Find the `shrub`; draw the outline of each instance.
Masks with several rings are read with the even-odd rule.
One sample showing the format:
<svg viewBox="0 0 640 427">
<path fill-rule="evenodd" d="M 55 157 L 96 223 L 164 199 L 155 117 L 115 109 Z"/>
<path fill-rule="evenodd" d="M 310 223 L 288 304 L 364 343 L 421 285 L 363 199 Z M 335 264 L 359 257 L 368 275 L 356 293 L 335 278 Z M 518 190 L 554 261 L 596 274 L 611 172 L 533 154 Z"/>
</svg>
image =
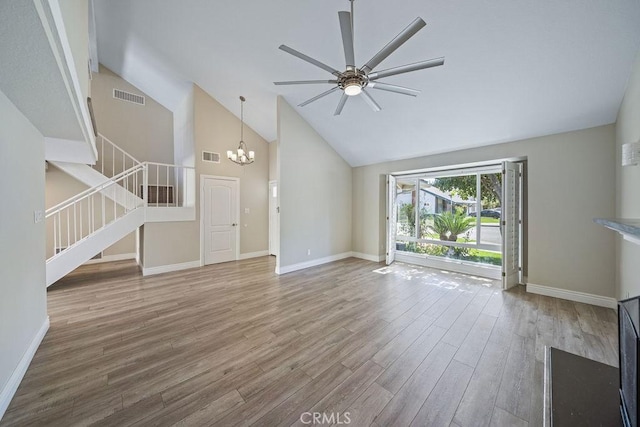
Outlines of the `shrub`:
<svg viewBox="0 0 640 427">
<path fill-rule="evenodd" d="M 457 241 L 458 235 L 465 233 L 474 227 L 475 218 L 465 216 L 462 214 L 454 214 L 450 212 L 445 212 L 435 216 L 432 228 L 439 236 L 440 240 Z"/>
</svg>

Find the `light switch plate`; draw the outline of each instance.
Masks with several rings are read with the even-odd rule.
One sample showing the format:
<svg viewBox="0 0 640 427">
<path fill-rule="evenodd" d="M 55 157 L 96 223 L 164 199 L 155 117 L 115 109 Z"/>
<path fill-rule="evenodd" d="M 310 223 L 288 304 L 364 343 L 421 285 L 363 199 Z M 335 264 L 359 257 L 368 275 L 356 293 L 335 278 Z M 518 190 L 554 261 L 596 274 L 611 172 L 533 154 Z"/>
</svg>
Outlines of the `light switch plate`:
<svg viewBox="0 0 640 427">
<path fill-rule="evenodd" d="M 244 211 L 245 214 L 249 214 L 250 212 L 250 208 L 245 208 Z"/>
<path fill-rule="evenodd" d="M 43 221 L 43 211 L 41 210 L 37 210 L 35 211 L 34 212 L 34 223 L 39 223 Z"/>
</svg>

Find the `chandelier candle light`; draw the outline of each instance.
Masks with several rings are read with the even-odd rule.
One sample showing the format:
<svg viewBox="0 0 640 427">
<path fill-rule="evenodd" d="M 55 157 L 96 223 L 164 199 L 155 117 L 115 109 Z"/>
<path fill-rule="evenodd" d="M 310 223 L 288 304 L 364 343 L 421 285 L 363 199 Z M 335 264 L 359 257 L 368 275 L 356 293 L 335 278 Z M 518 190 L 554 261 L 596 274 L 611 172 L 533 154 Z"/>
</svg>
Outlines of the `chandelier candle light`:
<svg viewBox="0 0 640 427">
<path fill-rule="evenodd" d="M 242 96 L 240 96 L 241 106 L 241 135 L 240 142 L 236 153 L 230 150 L 227 151 L 227 158 L 237 164 L 242 166 L 253 163 L 255 159 L 255 151 L 248 151 L 245 143 L 243 139 L 244 120 L 243 119 L 243 105 L 246 99 Z"/>
</svg>

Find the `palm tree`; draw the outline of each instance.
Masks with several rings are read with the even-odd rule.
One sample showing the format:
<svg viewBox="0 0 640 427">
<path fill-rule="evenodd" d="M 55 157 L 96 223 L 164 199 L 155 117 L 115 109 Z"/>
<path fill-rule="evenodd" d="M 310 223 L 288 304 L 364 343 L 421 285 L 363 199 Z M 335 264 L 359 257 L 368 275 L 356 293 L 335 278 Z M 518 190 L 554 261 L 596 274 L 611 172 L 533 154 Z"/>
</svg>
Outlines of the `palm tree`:
<svg viewBox="0 0 640 427">
<path fill-rule="evenodd" d="M 474 227 L 475 218 L 465 216 L 461 214 L 454 214 L 450 212 L 445 212 L 434 216 L 434 224 L 431 228 L 439 235 L 440 240 L 453 242 L 457 241 L 458 235 L 466 232 Z"/>
</svg>

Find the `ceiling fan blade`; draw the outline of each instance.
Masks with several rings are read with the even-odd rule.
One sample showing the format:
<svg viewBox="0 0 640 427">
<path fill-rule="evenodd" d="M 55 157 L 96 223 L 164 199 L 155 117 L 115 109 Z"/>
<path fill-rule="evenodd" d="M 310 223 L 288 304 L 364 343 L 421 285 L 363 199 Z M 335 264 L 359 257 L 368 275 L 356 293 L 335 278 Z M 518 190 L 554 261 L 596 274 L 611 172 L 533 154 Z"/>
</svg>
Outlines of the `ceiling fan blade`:
<svg viewBox="0 0 640 427">
<path fill-rule="evenodd" d="M 440 57 L 442 58 L 437 58 L 418 62 L 388 69 L 376 72 L 368 74 L 369 80 L 375 80 L 381 78 L 400 74 L 409 72 L 433 67 L 440 66 L 444 64 L 444 57 Z"/>
<path fill-rule="evenodd" d="M 289 85 L 310 84 L 337 84 L 337 80 L 306 80 L 302 81 L 288 81 L 274 82 L 274 85 Z"/>
<path fill-rule="evenodd" d="M 349 69 L 355 68 L 355 59 L 354 48 L 353 31 L 351 19 L 351 14 L 346 11 L 338 11 L 340 24 L 346 64 L 346 68 Z"/>
<path fill-rule="evenodd" d="M 372 81 L 366 86 L 369 88 L 387 91 L 406 95 L 415 97 L 421 92 L 418 90 L 412 89 L 404 87 L 376 81 Z"/>
<path fill-rule="evenodd" d="M 362 69 L 365 73 L 369 73 L 371 71 L 385 59 L 427 24 L 419 17 L 418 17 L 407 27 L 400 33 L 379 52 L 362 67 Z"/>
<path fill-rule="evenodd" d="M 368 105 L 376 112 L 381 111 L 381 108 L 365 89 L 362 89 L 361 95 Z"/>
<path fill-rule="evenodd" d="M 302 53 L 285 45 L 280 45 L 279 49 L 284 51 L 305 61 L 310 63 L 337 76 L 341 75 L 339 71 L 325 64 Z"/>
<path fill-rule="evenodd" d="M 349 97 L 348 95 L 347 95 L 343 92 L 342 96 L 335 111 L 334 116 L 336 116 L 340 115 L 343 108 L 345 104 Z"/>
<path fill-rule="evenodd" d="M 298 104 L 299 107 L 303 107 L 327 95 L 328 95 L 338 89 L 337 85 L 336 87 L 335 87 L 316 96 L 300 104 Z"/>
</svg>

